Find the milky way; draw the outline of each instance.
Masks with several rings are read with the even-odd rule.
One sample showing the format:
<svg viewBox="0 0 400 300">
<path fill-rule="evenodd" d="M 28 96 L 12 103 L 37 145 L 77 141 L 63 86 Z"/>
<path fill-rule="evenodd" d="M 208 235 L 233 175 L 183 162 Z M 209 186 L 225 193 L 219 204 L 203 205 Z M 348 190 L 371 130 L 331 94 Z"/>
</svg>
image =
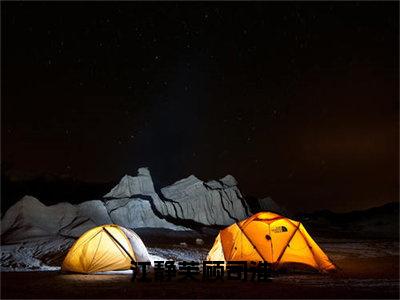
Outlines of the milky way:
<svg viewBox="0 0 400 300">
<path fill-rule="evenodd" d="M 244 193 L 260 197 L 271 196 L 278 202 L 294 208 L 299 202 L 307 207 L 343 210 L 367 207 L 397 200 L 398 186 L 398 3 L 375 4 L 371 2 L 303 5 L 297 4 L 249 3 L 216 4 L 132 3 L 109 4 L 100 2 L 94 5 L 79 3 L 2 3 L 2 62 L 3 67 L 2 128 L 3 144 L 2 159 L 16 176 L 53 173 L 91 182 L 115 181 L 126 173 L 134 175 L 137 167 L 148 166 L 161 185 L 169 184 L 193 173 L 205 180 L 231 174 L 237 178 Z"/>
</svg>

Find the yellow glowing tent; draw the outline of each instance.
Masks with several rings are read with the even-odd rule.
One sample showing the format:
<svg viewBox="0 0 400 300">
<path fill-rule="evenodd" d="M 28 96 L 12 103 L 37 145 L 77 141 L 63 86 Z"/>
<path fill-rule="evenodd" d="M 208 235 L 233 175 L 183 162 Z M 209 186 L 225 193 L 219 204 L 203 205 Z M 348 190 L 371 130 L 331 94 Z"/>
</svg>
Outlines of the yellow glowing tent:
<svg viewBox="0 0 400 300">
<path fill-rule="evenodd" d="M 240 222 L 234 224 L 220 231 L 211 250 L 207 256 L 207 260 L 216 261 L 264 261 L 270 263 L 273 270 L 291 267 L 308 266 L 323 272 L 335 270 L 335 266 L 307 232 L 301 223 L 287 218 L 271 212 L 260 212 Z"/>
<path fill-rule="evenodd" d="M 62 266 L 62 271 L 66 271 L 82 273 L 88 273 L 119 270 L 129 270 L 131 266 L 131 261 L 150 261 L 149 255 L 146 248 L 140 238 L 133 231 L 117 225 L 112 224 L 110 225 L 104 225 L 93 228 L 84 233 L 72 246 L 64 260 Z"/>
</svg>

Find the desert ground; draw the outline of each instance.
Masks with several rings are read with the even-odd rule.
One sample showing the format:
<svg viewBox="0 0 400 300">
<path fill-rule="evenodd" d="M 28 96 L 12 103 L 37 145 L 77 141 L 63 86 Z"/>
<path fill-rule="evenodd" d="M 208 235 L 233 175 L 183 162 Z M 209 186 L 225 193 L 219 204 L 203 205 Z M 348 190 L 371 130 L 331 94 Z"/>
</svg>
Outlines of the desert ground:
<svg viewBox="0 0 400 300">
<path fill-rule="evenodd" d="M 398 241 L 382 240 L 372 240 L 324 239 L 320 238 L 318 242 L 338 267 L 339 271 L 333 274 L 306 273 L 292 272 L 272 274 L 270 282 L 239 282 L 226 279 L 222 282 L 202 282 L 201 277 L 196 281 L 174 279 L 170 282 L 132 282 L 130 271 L 91 275 L 73 274 L 64 274 L 59 271 L 1 272 L 1 298 L 8 298 L 384 298 L 399 299 L 399 248 Z M 185 248 L 178 245 L 157 245 L 157 247 L 149 247 L 150 254 L 156 259 L 188 260 L 192 258 L 200 261 L 204 259 L 209 246 L 208 242 L 203 246 L 189 245 Z"/>
</svg>

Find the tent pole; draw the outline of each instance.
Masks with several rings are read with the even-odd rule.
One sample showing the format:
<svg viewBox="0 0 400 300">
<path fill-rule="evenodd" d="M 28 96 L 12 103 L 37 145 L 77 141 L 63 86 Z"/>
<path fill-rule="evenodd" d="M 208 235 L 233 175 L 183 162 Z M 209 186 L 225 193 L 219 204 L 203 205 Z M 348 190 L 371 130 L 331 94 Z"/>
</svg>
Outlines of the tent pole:
<svg viewBox="0 0 400 300">
<path fill-rule="evenodd" d="M 298 224 L 296 227 L 296 228 L 291 236 L 288 241 L 286 245 L 283 249 L 279 256 L 278 257 L 275 263 L 275 265 L 278 265 L 289 244 L 293 238 L 295 234 L 299 229 L 301 223 L 299 221 Z"/>
<path fill-rule="evenodd" d="M 105 227 L 102 227 L 105 231 L 112 239 L 114 241 L 120 246 L 132 261 L 135 261 L 128 251 L 123 246 L 120 242 L 116 239 L 115 238 Z"/>
<path fill-rule="evenodd" d="M 267 261 L 260 252 L 257 248 L 253 243 L 251 240 L 244 231 L 239 224 L 240 223 L 236 223 L 238 227 L 243 234 L 249 242 L 254 248 L 259 255 L 263 260 L 263 261 L 267 262 Z"/>
</svg>

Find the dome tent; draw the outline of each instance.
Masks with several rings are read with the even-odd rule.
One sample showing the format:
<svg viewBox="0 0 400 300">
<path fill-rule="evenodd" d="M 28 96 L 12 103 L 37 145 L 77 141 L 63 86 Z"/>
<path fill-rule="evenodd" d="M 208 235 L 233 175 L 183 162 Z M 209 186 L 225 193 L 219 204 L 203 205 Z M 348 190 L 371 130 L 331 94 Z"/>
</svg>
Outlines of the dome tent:
<svg viewBox="0 0 400 300">
<path fill-rule="evenodd" d="M 207 260 L 216 261 L 264 261 L 270 263 L 273 270 L 276 270 L 291 266 L 304 266 L 313 268 L 323 272 L 335 270 L 335 266 L 307 232 L 301 223 L 271 212 L 260 212 L 240 222 L 234 224 L 220 231 L 211 250 L 207 256 Z"/>
<path fill-rule="evenodd" d="M 129 270 L 131 266 L 131 261 L 151 261 L 146 248 L 139 236 L 131 230 L 114 224 L 109 224 L 96 227 L 89 230 L 83 234 L 73 245 L 68 252 L 62 264 L 62 271 L 70 272 L 87 273 L 121 270 Z"/>
</svg>

